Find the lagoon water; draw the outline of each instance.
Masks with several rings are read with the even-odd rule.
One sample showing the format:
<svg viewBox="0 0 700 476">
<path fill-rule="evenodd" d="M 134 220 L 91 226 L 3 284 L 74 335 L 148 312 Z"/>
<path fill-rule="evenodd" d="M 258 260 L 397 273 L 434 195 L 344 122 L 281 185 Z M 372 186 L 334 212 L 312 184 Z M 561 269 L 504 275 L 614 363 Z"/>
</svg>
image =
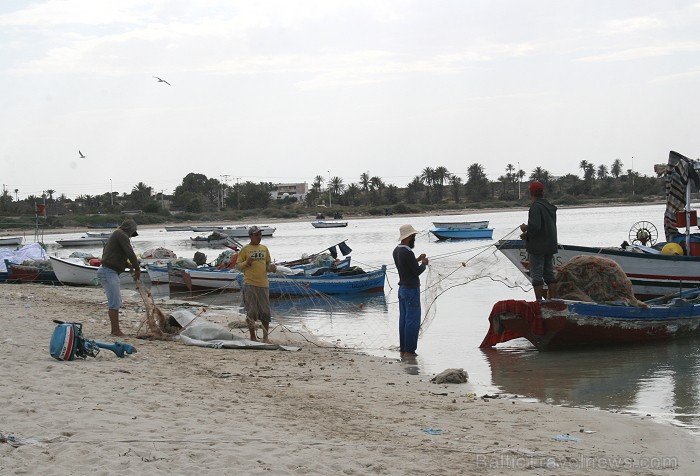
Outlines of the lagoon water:
<svg viewBox="0 0 700 476">
<path fill-rule="evenodd" d="M 368 269 L 387 264 L 387 281 L 384 295 L 358 296 L 351 298 L 316 298 L 273 302 L 273 321 L 294 328 L 309 330 L 333 345 L 345 346 L 370 354 L 397 358 L 398 280 L 390 254 L 397 243 L 399 225 L 409 223 L 422 232 L 416 240 L 415 254 L 425 252 L 431 260 L 430 270 L 424 274 L 423 286 L 430 310 L 429 323 L 419 339 L 418 358 L 414 363 L 400 363 L 408 373 L 430 376 L 448 368 L 464 368 L 470 375 L 464 393 L 488 394 L 501 393 L 557 404 L 599 408 L 611 411 L 647 415 L 685 427 L 695 434 L 700 433 L 700 352 L 696 341 L 686 341 L 664 344 L 545 353 L 536 350 L 524 340 L 518 340 L 488 351 L 480 351 L 479 346 L 488 329 L 488 317 L 494 302 L 504 299 L 534 299 L 530 287 L 524 289 L 512 285 L 526 283 L 515 267 L 493 250 L 495 241 L 508 235 L 515 238 L 517 225 L 527 220 L 527 210 L 517 210 L 438 217 L 442 220 L 489 220 L 494 231 L 493 240 L 438 242 L 428 232 L 436 216 L 405 217 L 399 216 L 348 220 L 348 228 L 315 229 L 305 221 L 250 224 L 269 224 L 277 228 L 274 237 L 263 239 L 275 260 L 297 259 L 304 253 L 315 253 L 346 239 L 352 250 L 353 264 Z M 560 209 L 558 213 L 559 242 L 595 246 L 614 246 L 629 238 L 629 230 L 636 222 L 644 220 L 655 225 L 663 242 L 663 205 Z M 160 246 L 174 250 L 179 256 L 191 258 L 196 250 L 203 251 L 211 262 L 219 253 L 220 249 L 194 248 L 187 242 L 194 232 L 165 232 L 163 228 L 142 229 L 133 241 L 137 252 Z M 215 293 L 199 298 L 208 302 L 237 307 L 239 297 L 234 293 Z M 75 250 L 59 248 L 54 239 L 79 236 L 79 234 L 44 236 L 51 255 L 66 256 Z M 167 288 L 153 293 L 167 293 Z M 482 279 L 471 279 L 482 273 Z"/>
</svg>

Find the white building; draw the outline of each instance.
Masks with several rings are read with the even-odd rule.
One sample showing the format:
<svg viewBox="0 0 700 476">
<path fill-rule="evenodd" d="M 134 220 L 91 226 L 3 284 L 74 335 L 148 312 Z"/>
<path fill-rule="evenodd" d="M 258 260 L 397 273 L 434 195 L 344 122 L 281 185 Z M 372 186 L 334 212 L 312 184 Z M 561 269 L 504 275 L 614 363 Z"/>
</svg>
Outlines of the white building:
<svg viewBox="0 0 700 476">
<path fill-rule="evenodd" d="M 281 183 L 276 185 L 276 190 L 271 192 L 271 197 L 274 199 L 282 199 L 286 197 L 295 197 L 299 201 L 304 201 L 307 193 L 308 193 L 308 187 L 307 183 L 297 183 L 285 184 Z"/>
</svg>

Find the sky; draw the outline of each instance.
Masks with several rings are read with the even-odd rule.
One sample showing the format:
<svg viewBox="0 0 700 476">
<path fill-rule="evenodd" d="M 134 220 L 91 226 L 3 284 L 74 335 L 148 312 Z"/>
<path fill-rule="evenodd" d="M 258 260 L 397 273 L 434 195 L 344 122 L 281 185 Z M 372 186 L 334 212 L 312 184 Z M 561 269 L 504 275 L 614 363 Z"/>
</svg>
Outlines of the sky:
<svg viewBox="0 0 700 476">
<path fill-rule="evenodd" d="M 543 167 L 554 176 L 580 172 L 580 161 L 610 166 L 615 159 L 642 175 L 653 175 L 653 163 L 665 163 L 671 149 L 692 158 L 700 156 L 698 125 L 700 65 L 700 2 L 677 0 L 247 0 L 1 0 L 0 5 L 0 180 L 4 189 L 20 199 L 51 189 L 70 197 L 129 192 L 140 182 L 169 195 L 188 173 L 204 174 L 232 185 L 238 181 L 313 182 L 315 176 L 342 178 L 345 184 L 357 183 L 363 172 L 402 188 L 426 167 L 443 166 L 464 179 L 470 164 L 480 163 L 491 180 L 498 180 L 509 164 L 530 174 L 535 167 Z"/>
</svg>

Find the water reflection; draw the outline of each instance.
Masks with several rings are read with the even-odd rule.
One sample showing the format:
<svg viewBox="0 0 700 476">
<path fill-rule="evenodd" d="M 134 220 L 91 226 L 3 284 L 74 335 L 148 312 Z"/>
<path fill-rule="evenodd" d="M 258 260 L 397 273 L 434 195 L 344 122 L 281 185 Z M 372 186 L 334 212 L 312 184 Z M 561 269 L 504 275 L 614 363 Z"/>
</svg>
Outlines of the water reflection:
<svg viewBox="0 0 700 476">
<path fill-rule="evenodd" d="M 491 369 L 492 383 L 503 392 L 528 396 L 548 403 L 596 407 L 608 410 L 623 411 L 644 414 L 652 411 L 659 417 L 690 428 L 695 432 L 700 431 L 700 400 L 698 392 L 700 353 L 692 340 L 606 349 L 580 350 L 561 352 L 540 352 L 532 348 L 511 348 L 503 347 L 482 350 Z"/>
</svg>

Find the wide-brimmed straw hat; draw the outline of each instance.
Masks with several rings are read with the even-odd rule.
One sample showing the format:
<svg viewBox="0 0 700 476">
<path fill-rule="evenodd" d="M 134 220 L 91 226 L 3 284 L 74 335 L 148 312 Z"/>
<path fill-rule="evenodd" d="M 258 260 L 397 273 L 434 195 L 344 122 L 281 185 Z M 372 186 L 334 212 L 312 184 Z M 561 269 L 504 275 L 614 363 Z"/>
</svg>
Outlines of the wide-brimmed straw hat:
<svg viewBox="0 0 700 476">
<path fill-rule="evenodd" d="M 413 226 L 409 224 L 405 224 L 400 227 L 400 234 L 399 241 L 403 241 L 406 238 L 419 233 Z"/>
</svg>

